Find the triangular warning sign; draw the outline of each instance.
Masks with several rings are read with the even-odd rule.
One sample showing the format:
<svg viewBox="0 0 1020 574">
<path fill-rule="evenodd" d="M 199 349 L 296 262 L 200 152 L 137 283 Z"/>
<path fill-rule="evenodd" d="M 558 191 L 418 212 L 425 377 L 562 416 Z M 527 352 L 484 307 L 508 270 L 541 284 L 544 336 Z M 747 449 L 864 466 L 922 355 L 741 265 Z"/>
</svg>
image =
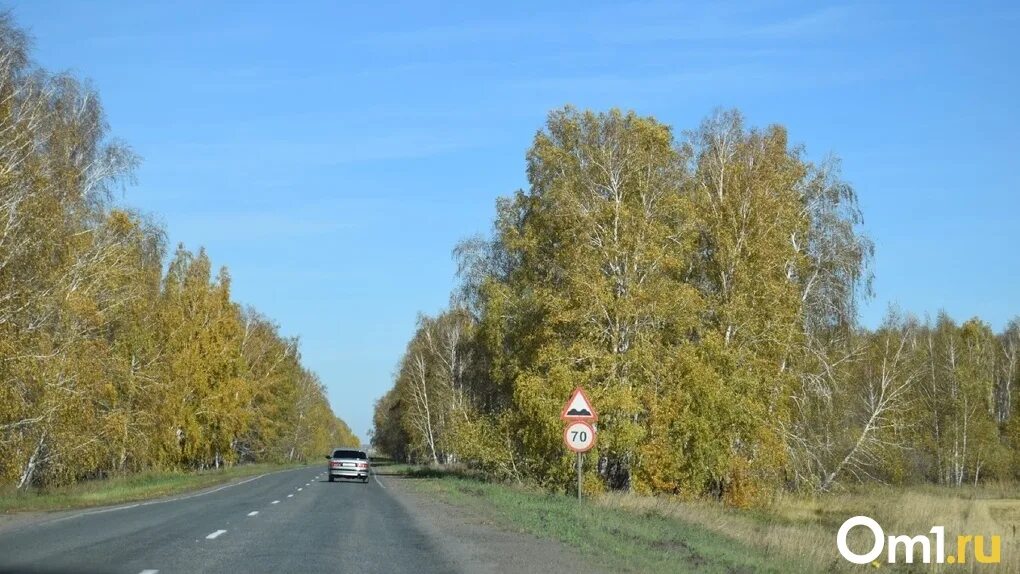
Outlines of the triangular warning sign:
<svg viewBox="0 0 1020 574">
<path fill-rule="evenodd" d="M 577 387 L 573 392 L 571 397 L 563 408 L 561 414 L 561 419 L 572 421 L 586 421 L 593 422 L 598 420 L 598 415 L 591 403 L 585 392 L 581 387 Z"/>
</svg>

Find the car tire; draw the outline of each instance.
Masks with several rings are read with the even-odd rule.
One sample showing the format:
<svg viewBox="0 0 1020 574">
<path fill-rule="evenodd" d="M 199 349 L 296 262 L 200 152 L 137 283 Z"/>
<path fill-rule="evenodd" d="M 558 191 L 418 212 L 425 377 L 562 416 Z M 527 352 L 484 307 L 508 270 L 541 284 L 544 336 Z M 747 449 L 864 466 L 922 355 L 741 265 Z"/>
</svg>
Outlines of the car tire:
<svg viewBox="0 0 1020 574">
<path fill-rule="evenodd" d="M 334 482 L 334 477 L 329 475 L 328 480 L 330 483 Z"/>
</svg>

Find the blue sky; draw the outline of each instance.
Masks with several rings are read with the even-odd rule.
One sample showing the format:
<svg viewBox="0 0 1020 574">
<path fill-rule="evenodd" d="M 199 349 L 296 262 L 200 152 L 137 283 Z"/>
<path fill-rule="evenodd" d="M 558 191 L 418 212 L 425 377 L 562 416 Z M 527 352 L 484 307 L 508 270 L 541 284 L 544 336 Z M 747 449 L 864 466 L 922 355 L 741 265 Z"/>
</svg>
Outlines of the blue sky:
<svg viewBox="0 0 1020 574">
<path fill-rule="evenodd" d="M 615 106 L 653 115 L 679 129 L 693 128 L 716 107 L 738 107 L 753 124 L 783 123 L 814 159 L 837 153 L 864 206 L 866 230 L 876 242 L 876 297 L 862 310 L 865 324 L 875 326 L 890 303 L 921 315 L 944 309 L 959 319 L 978 315 L 998 329 L 1020 312 L 1020 169 L 1020 81 L 1018 75 L 1020 8 L 1014 3 L 884 2 L 824 5 L 757 2 L 513 3 L 349 2 L 100 2 L 7 0 L 4 4 L 36 40 L 36 60 L 50 70 L 69 70 L 92 80 L 104 100 L 113 132 L 143 156 L 137 184 L 125 191 L 123 202 L 158 216 L 167 226 L 172 244 L 206 245 L 214 262 L 231 267 L 236 298 L 274 317 L 287 335 L 301 335 L 304 361 L 326 381 L 334 410 L 367 438 L 373 401 L 385 391 L 419 311 L 435 312 L 445 305 L 455 277 L 450 251 L 459 238 L 489 230 L 495 198 L 525 186 L 524 153 L 549 110 L 567 103 L 601 110 Z"/>
</svg>

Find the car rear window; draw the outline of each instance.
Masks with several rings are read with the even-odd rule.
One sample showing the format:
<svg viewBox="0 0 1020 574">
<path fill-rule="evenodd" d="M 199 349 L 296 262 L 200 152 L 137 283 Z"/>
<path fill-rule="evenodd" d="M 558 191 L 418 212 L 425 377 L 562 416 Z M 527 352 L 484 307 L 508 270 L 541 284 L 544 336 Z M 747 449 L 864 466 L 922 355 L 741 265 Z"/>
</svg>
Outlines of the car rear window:
<svg viewBox="0 0 1020 574">
<path fill-rule="evenodd" d="M 352 459 L 367 460 L 367 456 L 365 452 L 352 450 L 337 450 L 333 452 L 332 458 L 343 459 Z"/>
</svg>

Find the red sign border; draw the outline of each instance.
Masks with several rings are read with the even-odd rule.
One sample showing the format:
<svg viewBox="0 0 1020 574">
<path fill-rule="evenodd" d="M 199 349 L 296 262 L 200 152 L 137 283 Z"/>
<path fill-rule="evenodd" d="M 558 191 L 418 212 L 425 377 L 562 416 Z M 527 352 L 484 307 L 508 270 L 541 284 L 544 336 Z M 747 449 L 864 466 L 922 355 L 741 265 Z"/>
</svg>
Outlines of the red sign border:
<svg viewBox="0 0 1020 574">
<path fill-rule="evenodd" d="M 582 387 L 578 386 L 574 390 L 570 397 L 562 409 L 560 416 L 561 420 L 567 421 L 598 422 L 598 413 L 589 397 Z M 592 416 L 567 415 L 568 408 L 579 393 L 585 400 L 592 412 Z"/>
<path fill-rule="evenodd" d="M 579 454 L 587 452 L 593 449 L 597 443 L 597 433 L 591 423 L 586 421 L 574 420 L 565 426 L 563 433 L 564 443 L 569 450 Z M 592 439 L 590 446 L 586 449 L 582 450 L 576 449 L 571 445 L 567 438 L 568 431 L 575 424 L 585 425 L 591 433 Z"/>
</svg>

